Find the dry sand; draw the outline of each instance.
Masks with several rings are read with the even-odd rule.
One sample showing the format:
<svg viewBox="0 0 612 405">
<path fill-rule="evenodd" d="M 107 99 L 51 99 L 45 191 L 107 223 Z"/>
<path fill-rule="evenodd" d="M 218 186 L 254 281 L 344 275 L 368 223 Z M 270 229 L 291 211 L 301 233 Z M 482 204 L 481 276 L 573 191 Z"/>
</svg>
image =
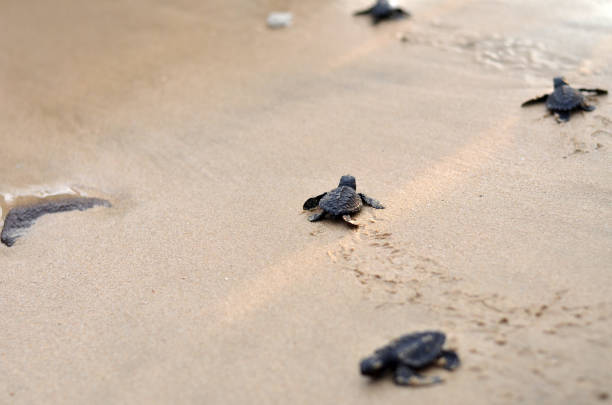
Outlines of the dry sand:
<svg viewBox="0 0 612 405">
<path fill-rule="evenodd" d="M 612 394 L 612 100 L 608 96 L 595 99 L 596 112 L 575 114 L 571 121 L 560 126 L 539 106 L 521 110 L 521 101 L 551 90 L 553 75 L 564 74 L 574 85 L 612 88 L 612 7 L 608 1 L 411 1 L 403 4 L 414 18 L 373 27 L 367 19 L 349 16 L 368 1 L 175 1 L 91 1 L 61 0 L 0 3 L 0 138 L 2 142 L 0 191 L 9 207 L 10 197 L 74 191 L 111 200 L 113 207 L 44 216 L 11 248 L 0 246 L 0 403 L 166 403 L 393 404 L 600 403 Z M 464 363 L 457 372 L 433 371 L 447 379 L 444 385 L 422 389 L 398 388 L 388 380 L 372 383 L 358 375 L 358 360 L 399 334 L 431 328 L 444 330 Z M 363 225 L 357 231 L 333 220 L 310 224 L 300 205 L 308 197 L 332 188 L 344 173 L 356 175 L 358 188 L 385 203 L 386 211 L 365 210 L 356 217 Z M 271 32 L 264 26 L 268 11 L 293 11 L 294 26 Z"/>
</svg>

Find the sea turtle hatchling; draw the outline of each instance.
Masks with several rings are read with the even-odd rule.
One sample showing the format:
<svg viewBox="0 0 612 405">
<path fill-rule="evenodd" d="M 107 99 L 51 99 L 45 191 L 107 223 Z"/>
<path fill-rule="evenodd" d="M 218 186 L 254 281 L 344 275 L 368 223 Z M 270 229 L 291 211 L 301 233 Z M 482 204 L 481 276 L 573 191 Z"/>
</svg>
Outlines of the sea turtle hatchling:
<svg viewBox="0 0 612 405">
<path fill-rule="evenodd" d="M 588 104 L 583 93 L 595 93 L 595 95 L 604 95 L 608 93 L 607 90 L 597 89 L 592 89 L 580 88 L 576 89 L 572 87 L 561 76 L 553 78 L 554 90 L 551 94 L 547 94 L 527 101 L 522 104 L 522 107 L 538 103 L 545 102 L 548 110 L 557 115 L 559 121 L 569 121 L 570 117 L 570 112 L 576 110 L 593 111 L 596 107 Z"/>
<path fill-rule="evenodd" d="M 443 349 L 445 334 L 438 331 L 425 331 L 401 336 L 383 347 L 375 351 L 373 355 L 361 360 L 360 369 L 362 375 L 377 378 L 381 376 L 388 370 L 394 371 L 394 382 L 399 385 L 429 385 L 443 382 L 442 378 L 435 376 L 422 376 L 417 372 L 431 365 L 437 364 L 451 371 L 460 366 L 459 356 L 453 351 Z"/>
<path fill-rule="evenodd" d="M 390 4 L 388 0 L 377 0 L 377 2 L 371 7 L 367 9 L 355 12 L 354 14 L 355 16 L 366 15 L 371 15 L 373 24 L 377 24 L 383 20 L 392 19 L 402 18 L 410 16 L 410 13 L 400 8 L 394 7 Z"/>
<path fill-rule="evenodd" d="M 308 218 L 311 222 L 318 221 L 324 218 L 327 214 L 332 217 L 337 218 L 341 218 L 351 225 L 358 226 L 359 224 L 351 218 L 351 214 L 359 212 L 364 204 L 377 209 L 384 209 L 384 207 L 380 202 L 361 193 L 356 193 L 356 181 L 354 176 L 346 175 L 341 177 L 338 187 L 330 191 L 308 199 L 303 206 L 303 210 L 312 210 L 318 207 L 322 209 L 321 212 L 313 215 Z"/>
</svg>

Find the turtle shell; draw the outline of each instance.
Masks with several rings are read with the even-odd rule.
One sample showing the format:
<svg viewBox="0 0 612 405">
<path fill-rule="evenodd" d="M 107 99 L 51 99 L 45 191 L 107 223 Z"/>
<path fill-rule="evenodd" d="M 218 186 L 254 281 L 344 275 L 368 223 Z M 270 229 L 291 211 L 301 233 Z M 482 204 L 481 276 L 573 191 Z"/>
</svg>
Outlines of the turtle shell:
<svg viewBox="0 0 612 405">
<path fill-rule="evenodd" d="M 577 90 L 567 85 L 563 85 L 555 89 L 553 93 L 549 95 L 546 101 L 547 108 L 553 111 L 570 111 L 580 106 L 584 100 L 584 96 Z"/>
<path fill-rule="evenodd" d="M 380 1 L 377 1 L 377 2 L 372 9 L 371 12 L 372 15 L 379 18 L 382 17 L 386 17 L 391 15 L 393 11 L 393 6 L 392 8 L 388 1 L 384 0 Z"/>
<path fill-rule="evenodd" d="M 399 338 L 394 341 L 389 345 L 396 357 L 396 362 L 407 365 L 414 368 L 419 368 L 427 365 L 433 362 L 440 356 L 445 340 L 445 334 L 441 332 L 431 331 L 405 335 Z"/>
<path fill-rule="evenodd" d="M 319 205 L 320 208 L 332 215 L 337 216 L 356 213 L 360 210 L 363 204 L 361 198 L 352 187 L 341 186 L 329 192 L 320 200 Z"/>
</svg>

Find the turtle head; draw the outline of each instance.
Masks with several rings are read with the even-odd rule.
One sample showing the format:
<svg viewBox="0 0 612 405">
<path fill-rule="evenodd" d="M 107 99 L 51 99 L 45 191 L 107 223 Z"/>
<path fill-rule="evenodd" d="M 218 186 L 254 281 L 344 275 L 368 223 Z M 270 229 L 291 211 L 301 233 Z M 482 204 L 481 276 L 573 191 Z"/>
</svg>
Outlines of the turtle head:
<svg viewBox="0 0 612 405">
<path fill-rule="evenodd" d="M 341 177 L 338 187 L 345 186 L 349 187 L 355 190 L 356 190 L 356 182 L 355 177 L 354 177 L 350 175 L 345 175 Z"/>
<path fill-rule="evenodd" d="M 555 77 L 553 80 L 554 87 L 555 89 L 560 87 L 564 85 L 569 85 L 563 77 Z"/>
<path fill-rule="evenodd" d="M 366 376 L 375 377 L 380 376 L 384 372 L 386 368 L 386 364 L 380 356 L 374 355 L 362 360 L 360 364 L 360 370 L 361 374 Z"/>
</svg>

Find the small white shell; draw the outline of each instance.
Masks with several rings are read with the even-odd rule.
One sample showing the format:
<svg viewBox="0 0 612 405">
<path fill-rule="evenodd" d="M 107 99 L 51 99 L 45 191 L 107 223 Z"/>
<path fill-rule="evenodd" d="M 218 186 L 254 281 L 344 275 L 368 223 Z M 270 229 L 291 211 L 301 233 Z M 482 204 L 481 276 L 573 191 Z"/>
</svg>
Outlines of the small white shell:
<svg viewBox="0 0 612 405">
<path fill-rule="evenodd" d="M 268 15 L 267 22 L 268 27 L 275 29 L 279 28 L 283 28 L 291 25 L 292 21 L 292 13 L 288 12 L 272 12 Z"/>
</svg>

